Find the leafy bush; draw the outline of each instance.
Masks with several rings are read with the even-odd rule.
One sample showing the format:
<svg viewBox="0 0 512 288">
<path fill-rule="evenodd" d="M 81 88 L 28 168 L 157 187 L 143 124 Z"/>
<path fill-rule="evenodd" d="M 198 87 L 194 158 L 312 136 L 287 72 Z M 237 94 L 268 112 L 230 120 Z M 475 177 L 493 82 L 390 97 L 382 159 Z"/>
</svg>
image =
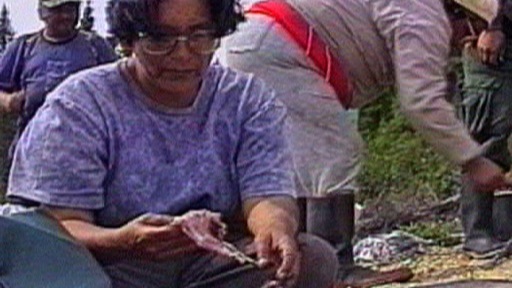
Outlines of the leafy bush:
<svg viewBox="0 0 512 288">
<path fill-rule="evenodd" d="M 457 185 L 455 179 L 454 168 L 441 156 L 433 151 L 430 147 L 410 126 L 405 118 L 399 113 L 397 102 L 391 93 L 388 93 L 371 106 L 366 107 L 361 110 L 359 123 L 361 132 L 367 144 L 367 154 L 359 178 L 362 190 L 361 196 L 363 200 L 376 197 L 382 194 L 395 193 L 414 193 L 442 198 L 452 193 Z"/>
</svg>

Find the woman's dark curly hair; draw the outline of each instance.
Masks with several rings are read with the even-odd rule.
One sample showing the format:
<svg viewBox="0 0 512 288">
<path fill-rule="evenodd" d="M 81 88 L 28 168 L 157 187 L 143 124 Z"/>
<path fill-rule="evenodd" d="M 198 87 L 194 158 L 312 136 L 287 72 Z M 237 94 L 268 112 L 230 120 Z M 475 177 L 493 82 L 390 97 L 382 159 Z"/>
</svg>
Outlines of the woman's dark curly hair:
<svg viewBox="0 0 512 288">
<path fill-rule="evenodd" d="M 107 21 L 109 25 L 109 32 L 116 37 L 122 42 L 131 45 L 134 40 L 138 39 L 140 33 L 151 34 L 155 29 L 155 24 L 152 20 L 157 11 L 159 4 L 164 0 L 109 0 L 107 7 Z M 235 31 L 237 25 L 244 20 L 243 14 L 239 0 L 206 0 L 209 4 L 215 27 L 217 37 L 223 37 Z"/>
</svg>

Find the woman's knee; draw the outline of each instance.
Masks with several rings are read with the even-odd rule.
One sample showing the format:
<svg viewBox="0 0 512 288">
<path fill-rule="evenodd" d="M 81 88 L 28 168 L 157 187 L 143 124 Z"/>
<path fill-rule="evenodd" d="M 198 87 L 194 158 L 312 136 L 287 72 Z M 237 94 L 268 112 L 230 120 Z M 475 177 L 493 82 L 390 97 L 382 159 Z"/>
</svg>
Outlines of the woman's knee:
<svg viewBox="0 0 512 288">
<path fill-rule="evenodd" d="M 301 234 L 299 236 L 299 243 L 302 255 L 301 264 L 301 269 L 298 283 L 298 287 L 313 287 L 317 288 L 330 287 L 334 284 L 338 267 L 338 263 L 335 251 L 327 242 L 316 236 L 309 234 Z"/>
</svg>

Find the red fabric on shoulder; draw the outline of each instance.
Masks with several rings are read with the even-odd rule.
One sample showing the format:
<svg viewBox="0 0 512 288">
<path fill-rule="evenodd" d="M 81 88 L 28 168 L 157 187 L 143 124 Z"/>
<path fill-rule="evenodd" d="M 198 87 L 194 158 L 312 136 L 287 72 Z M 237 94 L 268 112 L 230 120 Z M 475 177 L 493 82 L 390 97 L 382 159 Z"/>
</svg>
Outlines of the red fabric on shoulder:
<svg viewBox="0 0 512 288">
<path fill-rule="evenodd" d="M 353 88 L 347 74 L 339 60 L 333 57 L 329 48 L 304 18 L 296 10 L 283 0 L 270 0 L 259 2 L 255 4 L 245 12 L 249 14 L 262 14 L 272 18 L 281 25 L 304 51 L 307 55 L 323 73 L 327 82 L 334 88 L 339 100 L 344 107 L 348 109 L 352 101 L 353 92 Z"/>
</svg>

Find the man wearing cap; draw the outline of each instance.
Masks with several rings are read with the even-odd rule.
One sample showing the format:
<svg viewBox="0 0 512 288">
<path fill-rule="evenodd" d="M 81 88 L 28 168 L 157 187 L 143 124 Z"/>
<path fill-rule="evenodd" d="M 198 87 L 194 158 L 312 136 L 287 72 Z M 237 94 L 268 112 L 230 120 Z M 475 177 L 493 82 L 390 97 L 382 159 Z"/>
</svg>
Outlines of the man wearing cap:
<svg viewBox="0 0 512 288">
<path fill-rule="evenodd" d="M 336 248 L 341 266 L 340 279 L 345 285 L 357 287 L 397 280 L 393 275 L 380 275 L 354 266 L 351 241 L 354 234 L 354 193 L 359 189 L 356 182 L 361 154 L 362 140 L 345 110 L 362 107 L 390 88 L 396 87 L 402 111 L 416 129 L 437 151 L 462 168 L 467 176 L 481 192 L 489 193 L 507 184 L 501 167 L 481 156 L 484 147 L 472 139 L 462 123 L 457 119 L 453 108 L 445 99 L 448 92 L 447 70 L 452 28 L 445 12 L 444 1 L 436 0 L 316 0 L 247 0 L 241 2 L 247 13 L 247 20 L 238 31 L 223 43 L 226 64 L 234 68 L 255 74 L 275 88 L 278 96 L 288 108 L 287 132 L 294 155 L 296 182 L 299 196 L 306 200 L 303 222 L 308 232 L 321 236 Z"/>
<path fill-rule="evenodd" d="M 472 27 L 472 36 L 465 44 L 462 57 L 464 70 L 464 76 L 461 107 L 461 117 L 474 139 L 484 145 L 483 155 L 505 171 L 509 170 L 512 161 L 507 142 L 512 130 L 512 1 L 506 0 L 454 0 L 462 5 L 466 5 L 469 10 L 481 18 L 468 18 L 468 22 Z M 491 257 L 500 251 L 506 241 L 512 239 L 512 197 L 504 195 L 500 191 L 496 192 L 499 197 L 495 197 L 493 193 L 484 193 L 466 176 L 462 177 L 461 218 L 465 235 L 464 250 L 474 257 L 479 258 Z M 484 21 L 477 19 L 485 19 L 484 25 L 477 25 Z M 479 26 L 484 26 L 480 31 Z"/>
<path fill-rule="evenodd" d="M 40 19 L 44 22 L 44 28 L 40 31 L 34 33 L 23 35 L 9 44 L 0 60 L 0 112 L 18 114 L 17 127 L 17 133 L 9 151 L 9 158 L 11 158 L 18 138 L 30 120 L 44 101 L 47 94 L 51 91 L 69 75 L 80 70 L 116 60 L 116 56 L 112 48 L 105 40 L 94 33 L 82 31 L 77 28 L 79 17 L 80 0 L 40 0 L 38 10 Z"/>
</svg>

